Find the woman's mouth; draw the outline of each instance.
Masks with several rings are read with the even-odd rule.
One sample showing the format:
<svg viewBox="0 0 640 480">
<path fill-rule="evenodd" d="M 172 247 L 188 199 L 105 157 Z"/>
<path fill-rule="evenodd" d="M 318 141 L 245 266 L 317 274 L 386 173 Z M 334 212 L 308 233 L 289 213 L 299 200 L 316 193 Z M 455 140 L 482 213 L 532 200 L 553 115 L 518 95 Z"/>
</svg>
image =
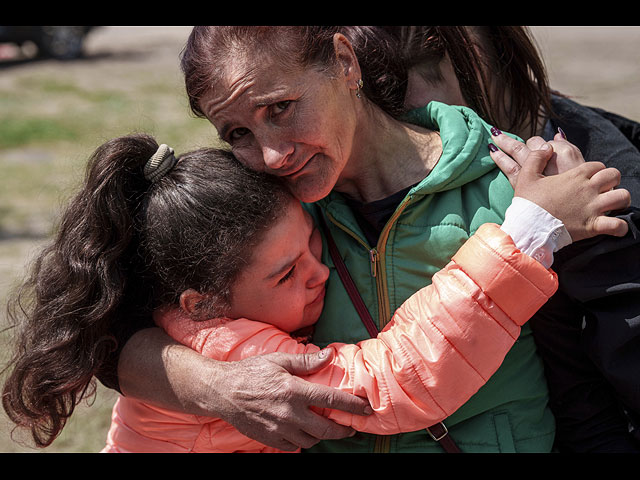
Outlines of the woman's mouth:
<svg viewBox="0 0 640 480">
<path fill-rule="evenodd" d="M 314 155 L 289 172 L 281 176 L 288 179 L 294 180 L 302 175 L 308 170 L 307 168 L 311 163 L 315 157 Z"/>
</svg>

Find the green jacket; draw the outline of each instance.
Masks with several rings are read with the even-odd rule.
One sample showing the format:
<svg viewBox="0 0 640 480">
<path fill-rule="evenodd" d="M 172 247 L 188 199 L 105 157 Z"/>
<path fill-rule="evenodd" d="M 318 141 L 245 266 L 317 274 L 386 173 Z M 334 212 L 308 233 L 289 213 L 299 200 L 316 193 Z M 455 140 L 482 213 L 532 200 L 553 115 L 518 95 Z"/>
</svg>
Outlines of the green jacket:
<svg viewBox="0 0 640 480">
<path fill-rule="evenodd" d="M 501 224 L 513 195 L 513 189 L 489 156 L 488 144 L 491 140 L 490 127 L 471 110 L 433 102 L 426 107 L 411 112 L 408 121 L 440 132 L 444 148 L 442 157 L 431 173 L 409 192 L 384 229 L 377 246 L 369 246 L 343 196 L 335 191 L 319 203 L 343 258 L 371 314 L 381 329 L 399 306 L 415 291 L 429 283 L 433 274 L 444 267 L 462 244 L 483 224 L 489 222 Z M 541 362 L 537 354 L 530 328 L 525 324 L 522 334 L 498 371 L 483 388 L 445 422 L 450 434 L 464 452 L 551 452 L 556 425 L 548 406 L 548 395 Z M 324 311 L 317 325 L 313 341 L 322 347 L 334 341 L 356 343 L 368 336 L 336 272 L 325 247 L 324 260 L 331 270 Z M 400 435 L 382 436 L 359 434 L 346 440 L 322 442 L 310 450 L 316 452 L 338 451 L 353 452 L 443 452 L 425 430 Z"/>
</svg>

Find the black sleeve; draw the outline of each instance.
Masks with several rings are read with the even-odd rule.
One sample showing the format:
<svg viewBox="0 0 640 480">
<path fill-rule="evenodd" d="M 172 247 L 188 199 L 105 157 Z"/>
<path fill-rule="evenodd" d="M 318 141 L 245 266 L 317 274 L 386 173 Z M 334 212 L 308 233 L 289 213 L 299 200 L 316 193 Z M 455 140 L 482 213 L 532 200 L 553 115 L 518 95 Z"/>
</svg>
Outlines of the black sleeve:
<svg viewBox="0 0 640 480">
<path fill-rule="evenodd" d="M 628 433 L 628 423 L 614 395 L 613 390 L 581 347 L 581 327 L 583 315 L 579 305 L 575 304 L 564 292 L 560 291 L 532 318 L 531 323 L 539 352 L 543 359 L 550 396 L 550 407 L 556 419 L 556 434 L 555 447 L 559 452 L 572 453 L 640 452 L 640 450 Z"/>
<path fill-rule="evenodd" d="M 552 407 L 557 418 L 559 447 L 569 451 L 627 451 L 640 445 L 640 433 L 635 426 L 640 412 L 640 381 L 637 373 L 640 369 L 640 299 L 639 280 L 640 242 L 638 232 L 640 205 L 640 125 L 636 122 L 598 108 L 585 107 L 565 97 L 553 96 L 552 126 L 562 128 L 570 141 L 579 147 L 587 161 L 602 161 L 606 166 L 618 168 L 622 174 L 621 187 L 629 189 L 632 199 L 632 208 L 618 214 L 630 224 L 630 233 L 622 239 L 605 236 L 574 243 L 556 254 L 553 268 L 558 274 L 560 284 L 558 292 L 532 320 L 531 324 L 545 364 L 545 372 L 548 377 Z"/>
<path fill-rule="evenodd" d="M 640 366 L 640 209 L 633 208 L 618 217 L 625 218 L 629 226 L 629 233 L 622 239 L 607 236 L 576 244 L 576 251 L 562 263 L 558 273 L 562 276 L 561 288 L 574 299 L 582 304 L 587 312 L 583 336 L 584 349 L 615 388 L 623 402 L 634 411 L 640 412 L 640 380 L 638 373 Z"/>
<path fill-rule="evenodd" d="M 569 141 L 580 149 L 586 161 L 597 161 L 602 162 L 608 167 L 616 167 L 622 174 L 620 187 L 625 188 L 631 193 L 633 207 L 640 207 L 640 124 L 616 114 L 601 109 L 582 106 L 567 99 L 554 96 L 552 100 L 554 111 L 554 116 L 551 120 L 552 128 L 561 127 L 566 134 Z"/>
<path fill-rule="evenodd" d="M 635 146 L 640 151 L 640 123 L 622 116 L 615 113 L 609 112 L 600 108 L 590 107 L 592 111 L 593 111 L 609 121 Z"/>
<path fill-rule="evenodd" d="M 557 440 L 559 448 L 575 452 L 640 450 L 629 430 L 634 428 L 632 419 L 640 412 L 640 381 L 638 374 L 640 361 L 640 210 L 631 209 L 620 214 L 630 224 L 630 232 L 622 239 L 604 236 L 576 243 L 558 252 L 554 266 L 560 281 L 559 291 L 534 317 L 531 324 L 544 362 L 550 390 L 551 406 L 557 420 Z"/>
</svg>

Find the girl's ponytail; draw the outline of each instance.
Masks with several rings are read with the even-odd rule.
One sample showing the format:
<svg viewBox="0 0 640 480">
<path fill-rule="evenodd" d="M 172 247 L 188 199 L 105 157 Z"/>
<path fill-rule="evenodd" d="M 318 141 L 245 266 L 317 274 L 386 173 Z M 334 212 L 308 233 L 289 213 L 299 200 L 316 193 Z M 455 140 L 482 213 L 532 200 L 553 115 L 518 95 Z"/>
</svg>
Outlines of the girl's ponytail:
<svg viewBox="0 0 640 480">
<path fill-rule="evenodd" d="M 143 261 L 139 253 L 139 230 L 137 220 L 143 197 L 150 184 L 143 176 L 143 166 L 159 146 L 149 135 L 134 135 L 113 140 L 98 148 L 90 160 L 82 189 L 72 200 L 63 215 L 57 233 L 52 241 L 35 260 L 30 276 L 8 306 L 8 316 L 16 330 L 16 349 L 10 365 L 12 369 L 5 382 L 2 401 L 8 415 L 16 424 L 30 429 L 36 446 L 47 446 L 57 437 L 79 401 L 95 392 L 95 381 L 93 377 L 107 357 L 117 347 L 113 332 L 119 328 L 127 328 L 122 316 L 132 325 L 150 315 L 152 291 L 142 288 L 146 275 Z"/>
<path fill-rule="evenodd" d="M 40 254 L 21 293 L 11 302 L 9 316 L 16 325 L 17 347 L 3 392 L 3 405 L 11 420 L 19 426 L 29 428 L 37 446 L 48 446 L 60 432 L 79 401 L 94 392 L 96 374 L 104 384 L 107 373 L 117 371 L 112 365 L 119 347 L 115 339 L 128 339 L 132 333 L 153 324 L 152 311 L 156 306 L 176 304 L 182 292 L 193 287 L 205 295 L 198 312 L 210 317 L 225 315 L 231 302 L 231 287 L 235 278 L 250 260 L 255 245 L 286 209 L 292 197 L 281 180 L 243 167 L 230 152 L 217 149 L 201 149 L 181 156 L 177 163 L 172 151 L 145 135 L 134 135 L 110 141 L 98 148 L 90 160 L 84 184 L 63 215 L 58 233 L 50 245 Z M 155 165 L 151 172 L 144 170 L 148 162 Z"/>
</svg>

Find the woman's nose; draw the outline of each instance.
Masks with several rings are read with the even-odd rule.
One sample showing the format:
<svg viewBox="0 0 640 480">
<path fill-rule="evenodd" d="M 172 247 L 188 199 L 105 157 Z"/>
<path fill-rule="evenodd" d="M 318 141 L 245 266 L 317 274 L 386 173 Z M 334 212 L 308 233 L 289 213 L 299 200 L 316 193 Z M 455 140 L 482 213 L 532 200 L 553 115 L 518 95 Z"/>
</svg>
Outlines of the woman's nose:
<svg viewBox="0 0 640 480">
<path fill-rule="evenodd" d="M 286 156 L 279 151 L 265 146 L 262 150 L 264 164 L 266 165 L 269 170 L 279 170 L 283 168 L 286 164 Z"/>
<path fill-rule="evenodd" d="M 285 169 L 288 164 L 288 160 L 294 149 L 293 143 L 280 140 L 279 138 L 265 138 L 260 140 L 261 150 L 265 166 L 270 170 L 280 170 Z"/>
</svg>

